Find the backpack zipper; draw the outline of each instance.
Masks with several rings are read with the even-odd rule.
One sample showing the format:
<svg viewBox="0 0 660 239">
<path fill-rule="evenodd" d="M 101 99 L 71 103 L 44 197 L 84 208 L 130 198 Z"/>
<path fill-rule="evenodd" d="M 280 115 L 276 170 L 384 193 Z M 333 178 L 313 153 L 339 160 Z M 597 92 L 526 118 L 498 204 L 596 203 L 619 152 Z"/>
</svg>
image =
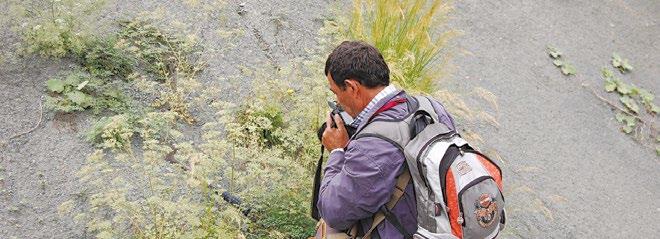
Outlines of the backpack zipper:
<svg viewBox="0 0 660 239">
<path fill-rule="evenodd" d="M 503 174 L 501 169 L 498 164 L 497 164 L 491 159 L 487 156 L 478 151 L 471 148 L 467 148 L 467 146 L 465 150 L 464 148 L 464 152 L 473 153 L 481 156 L 493 164 L 498 170 L 500 173 L 500 175 L 503 179 Z"/>
<path fill-rule="evenodd" d="M 473 153 L 481 156 L 490 162 L 497 168 L 500 173 L 500 177 L 502 178 L 503 181 L 503 173 L 501 169 L 498 164 L 497 164 L 487 156 L 478 151 L 471 148 L 466 148 L 465 152 Z M 502 198 L 503 202 L 505 202 L 505 199 L 503 194 L 499 188 L 498 189 Z M 493 179 L 494 181 L 494 178 Z"/>
</svg>

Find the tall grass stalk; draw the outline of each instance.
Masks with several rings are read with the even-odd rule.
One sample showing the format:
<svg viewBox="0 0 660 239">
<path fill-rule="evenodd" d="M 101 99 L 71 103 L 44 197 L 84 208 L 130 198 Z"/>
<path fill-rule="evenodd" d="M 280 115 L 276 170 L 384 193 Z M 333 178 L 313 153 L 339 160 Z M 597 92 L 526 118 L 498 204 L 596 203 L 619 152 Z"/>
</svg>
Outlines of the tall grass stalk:
<svg viewBox="0 0 660 239">
<path fill-rule="evenodd" d="M 456 35 L 456 31 L 450 30 L 436 34 L 434 31 L 446 21 L 446 17 L 451 8 L 448 2 L 441 0 L 354 0 L 350 22 L 346 33 L 349 38 L 366 41 L 374 45 L 383 55 L 390 68 L 392 81 L 401 87 L 409 91 L 431 93 L 437 88 L 433 81 L 441 77 L 443 69 L 432 65 L 439 57 L 441 52 L 446 49 L 447 42 Z"/>
</svg>

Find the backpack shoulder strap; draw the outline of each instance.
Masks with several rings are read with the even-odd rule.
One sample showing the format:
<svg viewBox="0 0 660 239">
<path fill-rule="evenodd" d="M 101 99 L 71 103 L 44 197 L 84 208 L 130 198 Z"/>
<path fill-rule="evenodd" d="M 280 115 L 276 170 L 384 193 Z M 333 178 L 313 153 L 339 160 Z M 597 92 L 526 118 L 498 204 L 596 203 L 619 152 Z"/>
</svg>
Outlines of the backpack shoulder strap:
<svg viewBox="0 0 660 239">
<path fill-rule="evenodd" d="M 384 140 L 393 144 L 403 152 L 403 149 L 411 137 L 408 128 L 409 123 L 405 121 L 377 121 L 371 122 L 355 135 L 353 139 L 358 139 L 368 137 L 375 137 Z"/>
<path fill-rule="evenodd" d="M 394 189 L 394 191 L 388 202 L 385 206 L 387 211 L 390 211 L 398 202 L 403 196 L 405 192 L 405 189 L 411 178 L 410 172 L 406 166 L 403 172 L 397 179 Z M 372 224 L 370 228 L 363 237 L 363 239 L 370 239 L 373 232 L 376 228 L 382 221 L 386 219 L 386 214 L 382 210 L 375 214 Z M 407 238 L 405 230 L 399 223 L 399 226 L 394 225 Z"/>
<path fill-rule="evenodd" d="M 409 96 L 407 97 L 409 104 L 409 114 L 403 118 L 398 120 L 375 120 L 370 122 L 354 136 L 354 139 L 358 139 L 364 137 L 377 137 L 392 143 L 402 150 L 404 148 L 415 132 L 411 132 L 411 125 L 418 116 L 425 115 L 431 118 L 435 122 L 439 122 L 439 117 L 434 108 L 430 98 L 423 96 Z"/>
</svg>

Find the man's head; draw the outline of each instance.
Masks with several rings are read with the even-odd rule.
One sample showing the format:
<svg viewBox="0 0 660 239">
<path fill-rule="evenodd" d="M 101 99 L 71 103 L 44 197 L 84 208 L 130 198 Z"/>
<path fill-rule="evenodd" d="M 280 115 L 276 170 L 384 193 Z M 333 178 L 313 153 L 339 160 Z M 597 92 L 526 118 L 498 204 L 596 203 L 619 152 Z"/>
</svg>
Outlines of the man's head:
<svg viewBox="0 0 660 239">
<path fill-rule="evenodd" d="M 325 71 L 330 89 L 337 97 L 338 102 L 351 117 L 356 117 L 367 105 L 376 94 L 385 87 L 389 85 L 389 69 L 382 56 L 375 47 L 360 41 L 345 41 L 335 48 L 326 60 Z"/>
</svg>

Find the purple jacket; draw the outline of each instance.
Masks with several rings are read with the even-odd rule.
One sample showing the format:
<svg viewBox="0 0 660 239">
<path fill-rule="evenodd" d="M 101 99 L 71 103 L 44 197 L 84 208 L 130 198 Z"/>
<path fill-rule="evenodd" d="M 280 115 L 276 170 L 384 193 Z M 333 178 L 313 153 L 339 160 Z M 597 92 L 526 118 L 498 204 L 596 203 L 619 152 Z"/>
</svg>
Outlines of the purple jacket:
<svg viewBox="0 0 660 239">
<path fill-rule="evenodd" d="M 330 154 L 321 184 L 318 208 L 321 216 L 330 227 L 339 230 L 346 230 L 356 223 L 360 223 L 363 234 L 371 227 L 373 215 L 385 204 L 389 201 L 398 175 L 402 173 L 405 158 L 402 152 L 395 146 L 385 140 L 373 137 L 364 137 L 356 140 L 350 140 L 344 152 L 336 151 Z M 404 195 L 392 210 L 409 233 L 414 233 L 417 228 L 417 213 L 412 180 L 406 188 Z M 372 234 L 372 238 L 381 238 L 394 239 L 403 238 L 402 234 L 385 219 L 377 228 L 376 232 Z M 375 116 L 374 119 L 400 119 L 409 114 L 406 103 L 402 103 Z M 397 91 L 378 102 L 358 128 L 358 131 L 365 126 L 369 118 L 379 109 L 388 102 L 395 99 L 405 97 L 405 92 Z M 440 117 L 440 121 L 445 124 L 451 129 L 455 128 L 453 119 L 439 102 L 432 102 L 436 112 Z"/>
</svg>

